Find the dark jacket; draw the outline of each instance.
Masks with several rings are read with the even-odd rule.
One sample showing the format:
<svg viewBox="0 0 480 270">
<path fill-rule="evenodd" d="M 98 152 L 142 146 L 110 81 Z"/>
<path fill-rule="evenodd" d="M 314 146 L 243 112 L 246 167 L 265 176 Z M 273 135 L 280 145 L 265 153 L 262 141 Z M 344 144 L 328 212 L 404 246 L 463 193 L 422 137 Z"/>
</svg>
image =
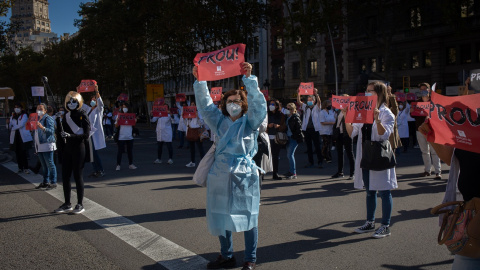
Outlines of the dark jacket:
<svg viewBox="0 0 480 270">
<path fill-rule="evenodd" d="M 340 129 L 341 128 L 337 127 L 340 117 L 337 115 L 334 126 L 333 131 L 333 140 L 337 140 L 341 135 L 344 139 L 346 139 L 350 138 L 347 131 L 345 123 L 345 115 L 341 118 L 341 122 L 343 133 L 340 133 Z"/>
<path fill-rule="evenodd" d="M 83 128 L 83 134 L 79 135 L 75 134 L 74 133 L 66 121 L 66 116 L 61 120 L 61 124 L 56 130 L 57 144 L 58 152 L 62 155 L 71 155 L 70 151 L 79 147 L 81 143 L 84 143 L 85 151 L 85 162 L 92 162 L 91 151 L 91 144 L 89 139 L 90 129 L 91 131 L 90 122 L 88 116 L 80 111 L 76 110 L 71 112 L 71 117 L 73 121 L 78 127 Z M 61 137 L 61 132 L 63 131 L 70 134 L 70 137 L 64 138 Z M 60 122 L 57 123 L 60 124 Z"/>
<path fill-rule="evenodd" d="M 301 129 L 302 125 L 302 121 L 299 114 L 298 113 L 294 113 L 290 118 L 288 118 L 287 124 L 290 129 L 290 130 L 292 133 L 291 138 L 295 140 L 299 143 L 303 142 L 304 140 L 304 136 Z"/>
<path fill-rule="evenodd" d="M 267 127 L 267 133 L 270 135 L 276 135 L 277 132 L 285 132 L 287 128 L 286 125 L 286 118 L 284 114 L 279 111 L 278 111 L 274 113 L 270 111 L 268 113 L 268 124 L 272 124 L 270 123 L 276 124 L 281 126 L 278 128 L 273 128 Z"/>
</svg>

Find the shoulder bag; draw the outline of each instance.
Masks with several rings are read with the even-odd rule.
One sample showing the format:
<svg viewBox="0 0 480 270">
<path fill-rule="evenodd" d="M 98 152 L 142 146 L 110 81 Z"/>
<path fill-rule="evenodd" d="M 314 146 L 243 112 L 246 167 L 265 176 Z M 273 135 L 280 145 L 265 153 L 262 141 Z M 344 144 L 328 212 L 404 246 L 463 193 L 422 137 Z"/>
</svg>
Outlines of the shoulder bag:
<svg viewBox="0 0 480 270">
<path fill-rule="evenodd" d="M 205 187 L 207 186 L 207 179 L 209 171 L 213 164 L 215 158 L 215 154 L 216 146 L 214 143 L 202 159 L 199 164 L 193 176 L 193 179 L 194 183 L 200 186 Z"/>
<path fill-rule="evenodd" d="M 376 171 L 380 171 L 392 168 L 396 166 L 396 159 L 389 141 L 388 140 L 380 141 L 375 141 L 367 140 L 362 143 L 362 158 L 360 166 L 363 169 Z"/>
<path fill-rule="evenodd" d="M 200 140 L 200 128 L 194 128 L 188 127 L 187 131 L 186 136 L 187 141 L 195 142 Z"/>
<path fill-rule="evenodd" d="M 288 141 L 288 137 L 286 133 L 284 132 L 280 132 L 278 131 L 275 136 L 275 140 L 274 138 L 275 143 L 281 145 L 285 145 Z"/>
</svg>

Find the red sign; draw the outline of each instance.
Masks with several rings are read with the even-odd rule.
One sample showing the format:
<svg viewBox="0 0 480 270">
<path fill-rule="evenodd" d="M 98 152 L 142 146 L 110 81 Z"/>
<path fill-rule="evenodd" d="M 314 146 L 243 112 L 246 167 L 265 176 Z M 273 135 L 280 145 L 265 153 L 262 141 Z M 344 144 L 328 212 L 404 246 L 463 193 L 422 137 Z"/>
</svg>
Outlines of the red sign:
<svg viewBox="0 0 480 270">
<path fill-rule="evenodd" d="M 359 92 L 359 94 L 358 92 L 356 96 L 365 96 L 365 93 L 363 92 Z"/>
<path fill-rule="evenodd" d="M 417 97 L 415 93 L 407 93 L 406 95 L 406 99 L 409 101 L 413 101 L 417 100 Z"/>
<path fill-rule="evenodd" d="M 267 102 L 268 100 L 269 102 L 269 93 L 268 89 L 263 89 L 265 90 L 261 90 L 261 91 L 263 94 Z"/>
<path fill-rule="evenodd" d="M 351 97 L 349 96 L 339 96 L 333 95 L 332 98 L 332 107 L 336 109 L 342 109 L 346 107 L 348 107 Z"/>
<path fill-rule="evenodd" d="M 246 45 L 244 44 L 235 44 L 214 52 L 202 53 L 197 54 L 194 60 L 194 65 L 198 67 L 198 81 L 214 81 L 236 76 L 244 74 L 241 64 L 245 62 L 244 54 Z"/>
<path fill-rule="evenodd" d="M 29 118 L 26 124 L 26 130 L 35 130 L 37 129 L 38 115 L 37 113 L 31 113 L 29 116 Z"/>
<path fill-rule="evenodd" d="M 314 89 L 314 84 L 313 82 L 309 82 L 305 83 L 301 82 L 299 87 L 298 90 L 298 94 L 301 95 L 313 95 Z"/>
<path fill-rule="evenodd" d="M 176 94 L 176 102 L 185 102 L 186 100 L 186 95 L 183 93 L 179 93 L 181 94 Z"/>
<path fill-rule="evenodd" d="M 91 92 L 95 91 L 95 87 L 97 84 L 98 83 L 94 80 L 82 80 L 78 89 L 78 93 Z"/>
<path fill-rule="evenodd" d="M 182 115 L 184 119 L 189 119 L 198 117 L 197 116 L 197 110 L 196 106 L 187 106 L 183 107 L 183 115 Z"/>
<path fill-rule="evenodd" d="M 123 125 L 134 126 L 136 123 L 136 114 L 134 113 L 119 113 L 118 115 L 117 122 L 119 125 Z"/>
<path fill-rule="evenodd" d="M 168 107 L 167 105 L 162 105 L 160 106 L 153 106 L 152 109 L 152 113 L 153 117 L 167 117 L 169 112 Z"/>
<path fill-rule="evenodd" d="M 373 117 L 375 107 L 376 109 L 377 97 L 375 96 L 358 96 L 354 97 L 351 97 L 347 108 L 348 108 L 345 120 L 346 123 L 363 123 L 372 124 L 374 120 Z"/>
<path fill-rule="evenodd" d="M 117 97 L 117 101 L 122 101 L 127 102 L 129 99 L 128 95 L 124 93 L 122 93 Z"/>
<path fill-rule="evenodd" d="M 397 103 L 398 102 L 404 102 L 406 101 L 406 97 L 405 93 L 400 92 L 396 92 L 395 95 Z"/>
<path fill-rule="evenodd" d="M 221 100 L 222 92 L 222 87 L 215 87 L 211 88 L 210 96 L 211 94 L 212 101 L 217 102 L 215 101 L 219 101 Z"/>
<path fill-rule="evenodd" d="M 173 114 L 178 114 L 178 108 L 174 107 L 176 108 L 171 107 L 173 108 L 170 108 L 170 113 Z"/>
<path fill-rule="evenodd" d="M 165 99 L 163 98 L 156 98 L 154 102 L 153 106 L 161 106 L 165 104 Z"/>
<path fill-rule="evenodd" d="M 444 96 L 431 91 L 431 100 L 433 107 L 431 110 L 429 122 L 432 132 L 427 135 L 427 141 L 450 146 L 472 152 L 480 153 L 480 94 L 450 97 Z"/>
<path fill-rule="evenodd" d="M 430 110 L 432 106 L 430 102 L 413 102 L 411 103 L 410 114 L 412 116 L 429 116 L 430 112 Z"/>
</svg>

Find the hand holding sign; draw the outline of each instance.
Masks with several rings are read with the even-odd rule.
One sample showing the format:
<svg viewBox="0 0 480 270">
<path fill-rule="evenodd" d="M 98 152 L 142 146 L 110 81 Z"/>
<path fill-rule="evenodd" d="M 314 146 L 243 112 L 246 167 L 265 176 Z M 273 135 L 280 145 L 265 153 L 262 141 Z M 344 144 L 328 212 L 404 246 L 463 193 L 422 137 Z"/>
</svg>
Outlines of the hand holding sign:
<svg viewBox="0 0 480 270">
<path fill-rule="evenodd" d="M 377 101 L 377 96 L 358 96 L 354 97 L 351 97 L 346 111 L 345 122 L 348 123 L 366 123 L 371 124 L 374 120 L 374 115 L 376 107 Z M 378 114 L 377 117 L 378 120 Z"/>
<path fill-rule="evenodd" d="M 35 130 L 37 129 L 38 115 L 37 113 L 32 113 L 31 115 L 30 113 L 28 120 L 26 124 L 26 130 L 31 130 L 29 131 Z"/>
<path fill-rule="evenodd" d="M 168 106 L 166 105 L 162 105 L 160 106 L 153 106 L 152 111 L 152 115 L 155 117 L 167 117 L 168 115 Z"/>
<path fill-rule="evenodd" d="M 339 96 L 333 95 L 332 98 L 332 107 L 336 109 L 343 109 L 347 107 L 348 107 L 349 102 L 351 97 L 349 96 Z"/>
<path fill-rule="evenodd" d="M 182 117 L 185 119 L 190 119 L 197 118 L 197 110 L 196 106 L 186 106 L 184 107 L 183 108 L 183 113 Z"/>
<path fill-rule="evenodd" d="M 92 92 L 96 90 L 97 82 L 94 80 L 82 80 L 79 86 L 78 88 L 77 86 L 77 92 L 80 93 L 88 92 Z"/>
<path fill-rule="evenodd" d="M 136 117 L 135 113 L 119 113 L 118 116 L 117 121 L 118 125 L 122 125 L 133 126 L 136 124 Z"/>
<path fill-rule="evenodd" d="M 219 101 L 221 100 L 222 92 L 222 87 L 213 87 L 211 90 L 210 95 L 212 99 L 212 101 L 217 102 L 215 101 Z"/>
<path fill-rule="evenodd" d="M 429 102 L 412 102 L 411 105 L 410 115 L 413 116 L 425 116 L 423 117 L 429 116 L 431 107 L 431 103 Z"/>
<path fill-rule="evenodd" d="M 298 90 L 298 94 L 301 95 L 313 95 L 314 93 L 314 86 L 313 82 L 309 82 L 305 83 L 301 82 L 299 87 Z"/>
<path fill-rule="evenodd" d="M 213 52 L 197 54 L 194 60 L 194 65 L 198 67 L 192 71 L 198 81 L 212 81 L 219 80 L 239 75 L 244 74 L 248 77 L 249 75 L 244 63 L 246 58 L 244 56 L 246 44 L 235 44 Z"/>
<path fill-rule="evenodd" d="M 176 94 L 176 102 L 185 102 L 186 100 L 186 95 L 182 93 L 178 93 L 180 94 Z"/>
</svg>

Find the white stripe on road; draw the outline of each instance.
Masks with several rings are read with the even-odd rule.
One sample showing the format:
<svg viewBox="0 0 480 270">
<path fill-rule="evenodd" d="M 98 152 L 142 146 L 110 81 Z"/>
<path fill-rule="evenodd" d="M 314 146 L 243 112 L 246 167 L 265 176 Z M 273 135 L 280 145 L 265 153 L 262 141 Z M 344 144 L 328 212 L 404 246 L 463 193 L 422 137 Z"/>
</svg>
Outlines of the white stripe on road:
<svg viewBox="0 0 480 270">
<path fill-rule="evenodd" d="M 82 214 L 110 232 L 128 244 L 157 262 L 168 269 L 176 270 L 203 269 L 206 267 L 207 260 L 200 256 L 147 229 L 91 200 L 84 198 L 84 204 L 86 211 Z M 41 183 L 43 178 L 39 175 L 21 173 L 20 176 L 35 185 Z M 63 202 L 64 198 L 62 185 L 58 185 L 57 189 L 47 191 L 50 195 Z M 17 172 L 17 164 L 10 162 L 1 164 L 13 172 Z M 76 193 L 72 191 L 71 197 L 76 198 Z"/>
</svg>

